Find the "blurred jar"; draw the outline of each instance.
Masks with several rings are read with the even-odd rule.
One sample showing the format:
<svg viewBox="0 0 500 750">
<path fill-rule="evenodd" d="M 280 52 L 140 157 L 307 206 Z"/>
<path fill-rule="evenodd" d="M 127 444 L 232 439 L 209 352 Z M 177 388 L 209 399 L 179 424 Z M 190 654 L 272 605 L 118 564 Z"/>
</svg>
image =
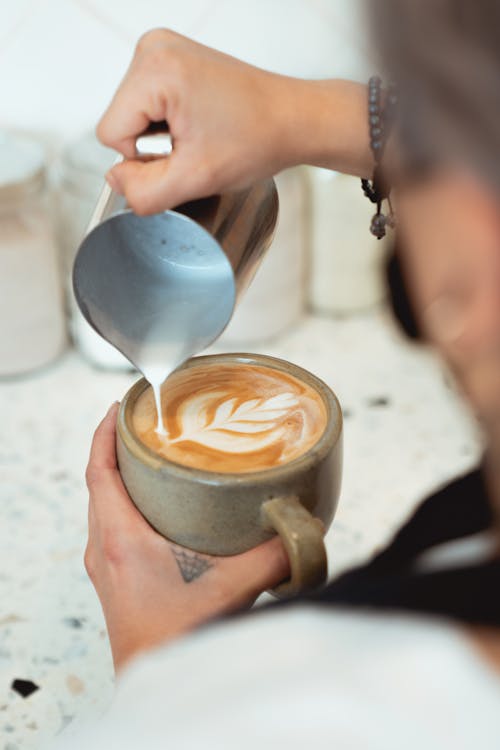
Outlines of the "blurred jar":
<svg viewBox="0 0 500 750">
<path fill-rule="evenodd" d="M 369 231 L 371 218 L 375 212 L 375 207 L 362 193 L 359 178 L 320 168 L 309 168 L 308 172 L 311 186 L 310 244 L 311 250 L 311 269 L 309 289 L 309 304 L 314 311 L 323 313 L 346 314 L 364 310 L 381 302 L 386 296 L 384 261 L 387 251 L 387 237 L 378 241 Z"/>
<path fill-rule="evenodd" d="M 46 187 L 46 174 L 43 148 L 35 141 L 12 133 L 0 132 L 0 375 L 8 376 L 26 373 L 49 363 L 61 353 L 65 345 L 66 337 L 57 249 Z"/>
<path fill-rule="evenodd" d="M 79 140 L 71 144 L 65 150 L 60 164 L 59 195 L 59 231 L 62 254 L 61 264 L 65 282 L 67 305 L 72 337 L 77 347 L 91 363 L 99 367 L 114 369 L 132 369 L 132 366 L 125 357 L 94 331 L 81 314 L 74 298 L 71 279 L 73 262 L 79 246 L 84 236 L 104 181 L 104 176 L 115 160 L 116 153 L 100 144 L 93 134 L 89 133 Z"/>
<path fill-rule="evenodd" d="M 251 343 L 265 340 L 283 333 L 302 317 L 306 303 L 307 277 L 307 182 L 302 167 L 283 171 L 275 178 L 279 195 L 279 219 L 273 242 L 243 299 L 237 308 L 233 318 L 221 338 L 220 343 L 229 345 Z"/>
</svg>

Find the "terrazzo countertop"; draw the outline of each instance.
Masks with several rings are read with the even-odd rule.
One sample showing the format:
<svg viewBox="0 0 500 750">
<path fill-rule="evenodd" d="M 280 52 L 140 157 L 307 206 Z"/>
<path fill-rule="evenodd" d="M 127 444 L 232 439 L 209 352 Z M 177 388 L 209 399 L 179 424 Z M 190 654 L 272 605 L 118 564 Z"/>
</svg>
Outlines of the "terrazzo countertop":
<svg viewBox="0 0 500 750">
<path fill-rule="evenodd" d="M 72 350 L 47 370 L 26 378 L 0 383 L 0 622 L 0 747 L 4 750 L 32 750 L 60 731 L 68 722 L 99 714 L 111 699 L 113 687 L 112 662 L 100 605 L 82 563 L 87 531 L 87 495 L 83 478 L 92 432 L 112 400 L 120 399 L 137 375 L 97 371 Z M 469 467 L 478 459 L 479 443 L 474 424 L 459 403 L 440 366 L 430 354 L 403 341 L 384 309 L 343 320 L 307 317 L 287 335 L 253 350 L 289 359 L 321 376 L 338 394 L 345 414 L 345 458 L 343 487 L 338 514 L 326 538 L 332 575 L 372 554 L 412 510 L 419 498 L 438 484 Z"/>
</svg>

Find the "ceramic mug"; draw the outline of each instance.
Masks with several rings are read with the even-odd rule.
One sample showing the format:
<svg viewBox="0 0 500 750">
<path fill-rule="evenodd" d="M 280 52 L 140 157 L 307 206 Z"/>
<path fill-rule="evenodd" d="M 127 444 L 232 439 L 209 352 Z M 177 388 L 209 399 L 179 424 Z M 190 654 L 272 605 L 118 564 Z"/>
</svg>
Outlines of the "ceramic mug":
<svg viewBox="0 0 500 750">
<path fill-rule="evenodd" d="M 160 533 L 173 542 L 199 552 L 214 555 L 232 555 L 241 553 L 279 534 L 289 557 L 291 572 L 290 579 L 275 590 L 280 595 L 289 595 L 317 587 L 327 579 L 327 560 L 323 537 L 333 518 L 339 497 L 342 468 L 342 413 L 338 400 L 327 385 L 309 372 L 286 361 L 267 356 L 248 354 L 221 354 L 193 358 L 184 364 L 179 370 L 210 364 L 249 364 L 285 372 L 304 382 L 321 396 L 326 410 L 326 426 L 322 435 L 312 447 L 297 458 L 280 466 L 248 473 L 223 473 L 187 467 L 172 462 L 152 451 L 139 440 L 133 430 L 132 416 L 137 399 L 149 385 L 144 378 L 135 383 L 122 400 L 117 423 L 117 454 L 120 473 L 132 500 L 151 525 Z"/>
</svg>

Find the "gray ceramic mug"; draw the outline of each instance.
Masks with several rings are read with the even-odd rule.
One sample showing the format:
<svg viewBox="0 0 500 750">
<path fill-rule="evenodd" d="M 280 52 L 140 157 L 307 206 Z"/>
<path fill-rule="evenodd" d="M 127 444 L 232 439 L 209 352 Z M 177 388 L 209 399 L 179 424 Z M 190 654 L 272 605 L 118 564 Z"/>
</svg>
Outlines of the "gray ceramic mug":
<svg viewBox="0 0 500 750">
<path fill-rule="evenodd" d="M 304 382 L 320 395 L 325 405 L 327 418 L 325 431 L 316 443 L 301 456 L 280 466 L 248 473 L 224 473 L 201 470 L 176 464 L 153 452 L 138 439 L 132 427 L 132 415 L 136 401 L 149 385 L 143 378 L 131 388 L 122 401 L 117 422 L 117 454 L 120 473 L 131 498 L 143 515 L 158 532 L 173 542 L 199 552 L 214 555 L 232 555 L 241 553 L 279 534 L 289 557 L 292 577 L 275 591 L 280 595 L 289 595 L 314 588 L 325 582 L 327 574 L 327 560 L 323 537 L 333 518 L 339 497 L 342 468 L 342 412 L 338 401 L 328 386 L 309 372 L 291 363 L 268 356 L 247 354 L 222 354 L 193 358 L 183 365 L 181 370 L 208 364 L 252 364 L 288 373 Z"/>
</svg>

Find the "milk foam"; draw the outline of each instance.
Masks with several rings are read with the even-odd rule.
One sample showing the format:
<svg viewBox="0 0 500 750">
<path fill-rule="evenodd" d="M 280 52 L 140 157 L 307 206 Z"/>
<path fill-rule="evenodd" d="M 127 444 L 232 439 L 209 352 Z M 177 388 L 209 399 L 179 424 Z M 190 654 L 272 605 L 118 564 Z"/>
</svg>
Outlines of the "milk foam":
<svg viewBox="0 0 500 750">
<path fill-rule="evenodd" d="M 194 395 L 186 400 L 179 411 L 178 421 L 181 431 L 178 436 L 170 440 L 171 444 L 189 441 L 223 452 L 234 453 L 244 453 L 260 450 L 270 445 L 283 435 L 282 420 L 289 412 L 300 407 L 299 399 L 291 393 L 284 392 L 268 399 L 250 399 L 238 405 L 237 397 L 224 398 L 226 393 L 209 393 Z M 212 419 L 206 417 L 215 397 L 224 399 L 218 404 Z"/>
<path fill-rule="evenodd" d="M 134 409 L 133 422 L 136 433 L 148 447 L 168 459 L 182 464 L 208 470 L 241 472 L 276 466 L 294 459 L 306 451 L 319 439 L 326 425 L 326 410 L 321 396 L 311 387 L 287 373 L 265 367 L 240 363 L 214 364 L 180 370 L 168 378 L 162 389 L 162 423 L 165 433 L 159 434 L 155 429 L 155 400 L 150 388 L 141 395 Z"/>
</svg>

